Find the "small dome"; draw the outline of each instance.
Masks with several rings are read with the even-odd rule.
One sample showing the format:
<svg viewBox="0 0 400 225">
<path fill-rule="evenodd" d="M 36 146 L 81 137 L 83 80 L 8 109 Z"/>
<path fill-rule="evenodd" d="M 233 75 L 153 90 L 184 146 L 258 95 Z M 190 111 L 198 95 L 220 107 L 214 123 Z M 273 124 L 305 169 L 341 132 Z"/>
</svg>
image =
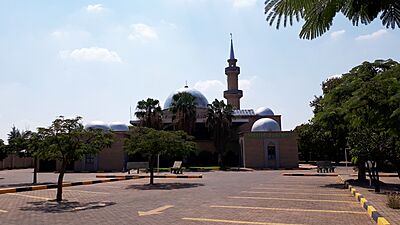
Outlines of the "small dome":
<svg viewBox="0 0 400 225">
<path fill-rule="evenodd" d="M 109 126 L 111 130 L 111 131 L 115 131 L 120 132 L 125 131 L 129 131 L 129 127 L 125 124 L 121 122 L 112 122 L 112 124 L 111 122 Z"/>
<path fill-rule="evenodd" d="M 260 132 L 277 131 L 281 131 L 281 129 L 279 125 L 275 120 L 268 118 L 261 118 L 254 123 L 251 129 L 252 132 Z"/>
<path fill-rule="evenodd" d="M 91 122 L 86 124 L 84 127 L 86 130 L 93 129 L 101 129 L 105 131 L 109 131 L 110 130 L 110 126 L 109 125 L 102 121 L 93 121 Z"/>
<path fill-rule="evenodd" d="M 177 89 L 177 90 L 169 95 L 166 100 L 164 105 L 164 109 L 167 109 L 171 107 L 173 99 L 172 99 L 174 95 L 180 93 L 185 92 L 190 94 L 195 97 L 196 97 L 195 101 L 196 105 L 196 107 L 201 108 L 207 108 L 208 102 L 208 101 L 204 95 L 199 91 L 193 88 L 190 88 L 186 86 L 183 88 Z"/>
<path fill-rule="evenodd" d="M 261 116 L 272 116 L 274 115 L 273 111 L 269 108 L 265 107 L 261 107 L 256 110 L 256 115 Z"/>
</svg>

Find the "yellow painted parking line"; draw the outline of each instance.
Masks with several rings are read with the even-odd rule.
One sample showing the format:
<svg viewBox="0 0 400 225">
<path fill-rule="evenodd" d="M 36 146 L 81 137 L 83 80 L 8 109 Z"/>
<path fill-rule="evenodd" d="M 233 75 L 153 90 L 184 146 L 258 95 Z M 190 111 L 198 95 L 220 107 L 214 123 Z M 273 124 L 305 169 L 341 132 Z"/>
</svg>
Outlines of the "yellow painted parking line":
<svg viewBox="0 0 400 225">
<path fill-rule="evenodd" d="M 296 188 L 282 188 L 276 187 L 278 188 L 270 187 L 253 187 L 250 189 L 265 190 L 293 190 L 297 191 L 300 189 Z M 317 188 L 314 189 L 308 189 L 309 191 L 316 190 L 321 190 Z M 338 191 L 327 191 L 329 194 L 329 192 L 333 192 L 334 193 Z M 325 189 L 324 191 L 326 191 Z"/>
<path fill-rule="evenodd" d="M 25 197 L 37 199 L 46 200 L 51 200 L 51 198 L 42 197 L 38 196 L 26 195 L 27 194 L 13 193 L 9 193 L 6 195 L 11 195 Z"/>
<path fill-rule="evenodd" d="M 241 193 L 245 193 L 262 194 L 285 194 L 302 195 L 312 195 L 329 196 L 351 196 L 348 194 L 333 194 L 315 193 L 307 193 L 301 192 L 303 193 L 293 192 L 272 192 L 264 191 L 266 192 L 260 191 L 241 191 Z"/>
<path fill-rule="evenodd" d="M 238 206 L 220 205 L 212 205 L 209 207 L 214 208 L 220 208 L 239 209 L 246 209 L 259 210 L 263 210 L 268 211 L 266 210 L 273 211 L 284 211 L 303 212 L 309 212 L 326 213 L 330 213 L 357 214 L 361 214 L 365 215 L 367 213 L 365 212 L 351 211 L 331 210 L 321 210 L 309 209 L 281 208 L 274 208 L 262 207 L 242 206 Z"/>
<path fill-rule="evenodd" d="M 101 194 L 106 194 L 107 195 L 111 193 L 103 192 L 90 191 L 78 190 L 65 190 L 63 191 L 72 192 L 79 192 L 86 193 Z"/>
<path fill-rule="evenodd" d="M 231 220 L 218 219 L 202 218 L 182 218 L 182 220 L 196 221 L 205 222 L 225 223 L 236 224 L 244 224 L 263 225 L 305 225 L 303 224 L 296 224 L 278 223 L 260 222 L 245 221 Z"/>
<path fill-rule="evenodd" d="M 6 213 L 9 212 L 5 210 L 1 210 L 0 208 L 0 213 Z"/>
<path fill-rule="evenodd" d="M 353 201 L 332 200 L 312 199 L 298 199 L 282 198 L 264 197 L 260 197 L 242 196 L 231 196 L 227 198 L 238 199 L 245 199 L 264 200 L 274 200 L 291 201 L 295 201 L 314 202 L 326 202 L 341 203 L 345 203 L 358 204 L 357 202 Z"/>
</svg>

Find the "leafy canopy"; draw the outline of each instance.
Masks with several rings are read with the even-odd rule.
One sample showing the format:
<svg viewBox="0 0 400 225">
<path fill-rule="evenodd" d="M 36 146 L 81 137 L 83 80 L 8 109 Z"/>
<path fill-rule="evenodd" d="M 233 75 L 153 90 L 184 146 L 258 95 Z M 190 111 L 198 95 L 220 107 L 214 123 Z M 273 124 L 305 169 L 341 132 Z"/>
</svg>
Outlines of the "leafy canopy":
<svg viewBox="0 0 400 225">
<path fill-rule="evenodd" d="M 169 155 L 173 156 L 177 155 L 186 154 L 194 150 L 195 146 L 194 142 L 192 142 L 193 137 L 189 136 L 185 132 L 181 131 L 169 131 L 157 130 L 150 128 L 142 127 L 138 127 L 133 129 L 129 133 L 129 137 L 130 138 L 126 139 L 124 147 L 127 153 L 130 154 L 140 153 L 150 157 L 158 155 Z"/>
<path fill-rule="evenodd" d="M 288 25 L 293 25 L 293 21 L 298 21 L 303 20 L 304 23 L 300 32 L 299 37 L 305 39 L 313 39 L 320 36 L 329 30 L 333 23 L 334 17 L 340 12 L 356 26 L 360 24 L 369 24 L 379 16 L 379 18 L 382 22 L 383 26 L 394 29 L 400 26 L 400 1 L 396 0 L 265 0 L 265 13 L 267 16 L 266 20 L 271 26 L 275 21 L 277 30 L 283 22 L 284 27 Z"/>
<path fill-rule="evenodd" d="M 106 147 L 109 147 L 112 143 L 112 134 L 98 129 L 90 130 L 85 130 L 81 122 L 81 117 L 71 118 L 73 119 L 67 119 L 62 116 L 53 121 L 51 126 L 47 128 L 38 128 L 38 134 L 34 135 L 35 142 L 31 144 L 31 146 L 37 148 L 35 155 L 42 159 L 54 160 L 58 160 L 66 163 L 70 163 L 74 161 L 79 160 L 86 154 L 94 154 Z"/>
</svg>

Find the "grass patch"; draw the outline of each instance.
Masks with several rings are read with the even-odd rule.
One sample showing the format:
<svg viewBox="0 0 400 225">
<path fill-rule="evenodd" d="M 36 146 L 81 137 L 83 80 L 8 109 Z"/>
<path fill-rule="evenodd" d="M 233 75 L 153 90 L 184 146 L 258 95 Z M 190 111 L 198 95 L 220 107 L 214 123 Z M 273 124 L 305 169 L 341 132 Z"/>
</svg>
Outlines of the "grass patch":
<svg viewBox="0 0 400 225">
<path fill-rule="evenodd" d="M 393 209 L 400 209 L 400 193 L 392 192 L 394 193 L 389 193 L 387 196 L 387 206 Z"/>
</svg>

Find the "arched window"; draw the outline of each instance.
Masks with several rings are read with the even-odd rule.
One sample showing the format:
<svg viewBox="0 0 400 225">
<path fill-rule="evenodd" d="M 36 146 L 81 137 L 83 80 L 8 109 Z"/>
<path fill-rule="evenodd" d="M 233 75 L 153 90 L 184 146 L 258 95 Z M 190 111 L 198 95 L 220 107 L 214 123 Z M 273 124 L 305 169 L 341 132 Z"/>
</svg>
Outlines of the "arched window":
<svg viewBox="0 0 400 225">
<path fill-rule="evenodd" d="M 267 147 L 267 150 L 268 160 L 275 160 L 276 158 L 276 147 L 274 143 L 269 143 Z"/>
</svg>

